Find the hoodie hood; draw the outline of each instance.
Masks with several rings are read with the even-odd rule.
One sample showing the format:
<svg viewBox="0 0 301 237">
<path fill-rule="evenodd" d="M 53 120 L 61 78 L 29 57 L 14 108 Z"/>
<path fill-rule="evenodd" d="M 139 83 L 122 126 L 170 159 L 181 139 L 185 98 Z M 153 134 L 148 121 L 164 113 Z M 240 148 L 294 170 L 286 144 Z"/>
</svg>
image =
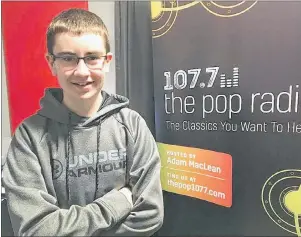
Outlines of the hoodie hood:
<svg viewBox="0 0 301 237">
<path fill-rule="evenodd" d="M 97 113 L 90 118 L 77 115 L 62 103 L 63 97 L 63 93 L 62 89 L 58 88 L 49 88 L 45 90 L 44 97 L 41 99 L 40 104 L 41 108 L 38 112 L 39 115 L 63 124 L 74 125 L 78 125 L 82 127 L 87 127 L 95 125 L 95 122 L 99 123 L 107 117 L 117 112 L 123 108 L 128 107 L 130 101 L 125 97 L 118 95 L 112 95 L 104 91 L 101 92 L 103 99 L 102 103 Z"/>
</svg>

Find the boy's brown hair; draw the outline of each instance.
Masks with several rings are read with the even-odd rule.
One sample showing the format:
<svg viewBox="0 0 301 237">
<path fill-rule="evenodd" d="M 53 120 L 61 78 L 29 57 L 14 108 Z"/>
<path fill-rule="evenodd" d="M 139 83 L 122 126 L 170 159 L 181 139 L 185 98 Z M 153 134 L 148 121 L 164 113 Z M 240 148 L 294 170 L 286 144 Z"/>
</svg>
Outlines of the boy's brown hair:
<svg viewBox="0 0 301 237">
<path fill-rule="evenodd" d="M 100 17 L 93 13 L 86 10 L 82 9 L 73 8 L 62 12 L 55 17 L 54 17 L 49 26 L 47 30 L 47 49 L 49 54 L 53 54 L 53 47 L 55 43 L 55 38 L 56 34 L 63 33 L 71 33 L 75 35 L 80 35 L 84 33 L 93 33 L 99 35 L 103 38 L 105 43 L 106 53 L 110 52 L 110 45 L 108 37 L 108 31 L 105 25 Z"/>
</svg>

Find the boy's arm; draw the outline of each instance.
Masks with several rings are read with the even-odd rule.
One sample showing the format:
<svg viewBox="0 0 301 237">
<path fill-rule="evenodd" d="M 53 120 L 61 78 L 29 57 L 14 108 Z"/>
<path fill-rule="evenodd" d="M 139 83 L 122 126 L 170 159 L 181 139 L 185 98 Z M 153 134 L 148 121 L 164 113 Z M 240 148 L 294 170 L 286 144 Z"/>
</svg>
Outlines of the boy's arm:
<svg viewBox="0 0 301 237">
<path fill-rule="evenodd" d="M 160 159 L 156 143 L 145 122 L 140 116 L 133 125 L 135 129 L 133 140 L 134 138 L 133 162 L 129 168 L 130 178 L 130 188 L 132 192 L 134 206 L 128 217 L 108 231 L 99 232 L 101 236 L 151 236 L 162 226 L 164 213 L 163 202 L 163 197 L 160 179 L 160 172 L 161 166 Z"/>
<path fill-rule="evenodd" d="M 8 206 L 13 229 L 16 236 L 91 236 L 100 231 L 109 229 L 128 215 L 131 209 L 131 205 L 124 194 L 116 190 L 113 190 L 102 197 L 97 199 L 92 203 L 84 207 L 74 205 L 67 209 L 61 209 L 57 206 L 57 202 L 56 198 L 48 193 L 45 182 L 37 156 L 32 151 L 30 138 L 25 128 L 21 125 L 16 131 L 10 146 L 3 172 L 3 181 L 7 196 Z"/>
</svg>

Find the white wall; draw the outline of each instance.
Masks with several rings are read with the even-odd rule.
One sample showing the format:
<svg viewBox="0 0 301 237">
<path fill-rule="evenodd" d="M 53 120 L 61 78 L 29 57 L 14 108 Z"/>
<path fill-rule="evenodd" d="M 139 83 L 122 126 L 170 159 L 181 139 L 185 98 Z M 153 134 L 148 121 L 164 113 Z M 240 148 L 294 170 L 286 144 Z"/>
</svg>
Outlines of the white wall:
<svg viewBox="0 0 301 237">
<path fill-rule="evenodd" d="M 1 41 L 1 85 L 2 91 L 1 96 L 2 101 L 1 108 L 2 112 L 1 121 L 1 126 L 2 130 L 1 137 L 1 157 L 5 156 L 9 145 L 11 135 L 10 128 L 8 102 L 7 92 L 6 79 L 5 64 L 4 59 L 3 48 L 3 44 Z"/>
<path fill-rule="evenodd" d="M 2 106 L 1 104 L 2 114 L 1 122 L 2 128 L 1 141 L 2 145 L 1 152 L 1 156 L 4 157 L 8 149 L 11 135 L 10 128 L 8 103 L 7 92 L 6 78 L 4 57 L 3 50 L 3 45 L 1 41 L 2 48 L 1 53 L 1 69 L 2 67 L 1 74 L 2 98 Z M 95 13 L 101 17 L 106 25 L 110 34 L 109 37 L 111 45 L 111 50 L 114 56 L 115 51 L 114 24 L 114 1 L 104 2 L 90 1 L 88 4 L 90 11 Z M 115 59 L 113 55 L 113 59 L 110 68 L 110 72 L 107 74 L 104 89 L 109 92 L 114 93 L 116 92 L 115 73 Z"/>
</svg>

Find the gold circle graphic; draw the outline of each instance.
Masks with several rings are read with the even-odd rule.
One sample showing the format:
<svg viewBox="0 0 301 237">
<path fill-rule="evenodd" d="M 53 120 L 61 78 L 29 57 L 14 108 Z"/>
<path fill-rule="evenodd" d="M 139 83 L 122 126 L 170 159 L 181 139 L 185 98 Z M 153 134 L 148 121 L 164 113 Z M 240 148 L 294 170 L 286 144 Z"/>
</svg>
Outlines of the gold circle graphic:
<svg viewBox="0 0 301 237">
<path fill-rule="evenodd" d="M 246 0 L 230 4 L 224 3 L 226 2 L 218 3 L 215 1 L 196 1 L 184 2 L 184 4 L 178 0 L 173 0 L 169 1 L 151 1 L 151 6 L 152 28 L 152 37 L 155 38 L 160 37 L 167 33 L 172 27 L 177 17 L 179 11 L 192 7 L 200 3 L 208 12 L 216 16 L 227 18 L 237 16 L 242 14 L 246 12 L 250 9 L 256 4 L 258 0 L 254 1 L 250 1 Z"/>
<path fill-rule="evenodd" d="M 216 3 L 216 1 L 200 1 L 200 2 L 205 9 L 212 14 L 219 17 L 232 17 L 240 15 L 246 12 L 250 9 L 256 4 L 258 0 L 254 1 L 249 1 L 245 0 L 234 4 L 227 4 L 223 2 Z"/>
<path fill-rule="evenodd" d="M 151 15 L 152 19 L 156 19 L 157 18 L 162 14 L 163 4 L 161 1 L 152 1 L 151 4 Z"/>
<path fill-rule="evenodd" d="M 292 169 L 290 170 L 283 170 L 276 173 L 271 176 L 265 183 L 262 189 L 261 198 L 262 204 L 265 211 L 271 220 L 284 230 L 301 237 L 301 230 L 299 222 L 301 221 L 301 170 Z"/>
<path fill-rule="evenodd" d="M 151 6 L 152 26 L 152 37 L 155 38 L 160 37 L 167 33 L 172 27 L 177 17 L 178 13 L 178 11 L 173 9 L 178 6 L 178 1 L 151 1 Z M 172 9 L 170 10 L 165 10 L 163 9 Z"/>
</svg>

